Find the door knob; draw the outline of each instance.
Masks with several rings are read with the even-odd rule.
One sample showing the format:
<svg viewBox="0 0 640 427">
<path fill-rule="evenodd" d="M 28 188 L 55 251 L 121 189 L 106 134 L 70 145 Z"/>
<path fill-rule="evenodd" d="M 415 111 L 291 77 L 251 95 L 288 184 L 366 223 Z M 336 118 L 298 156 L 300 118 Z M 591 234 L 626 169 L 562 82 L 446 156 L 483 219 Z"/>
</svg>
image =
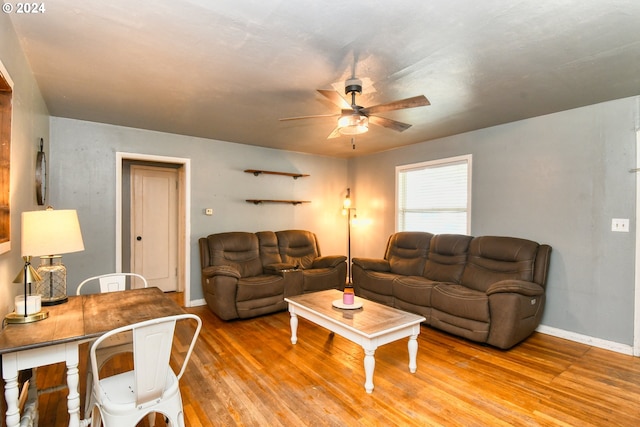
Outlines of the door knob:
<svg viewBox="0 0 640 427">
<path fill-rule="evenodd" d="M 137 241 L 141 241 L 142 239 L 142 237 L 141 236 L 137 236 L 136 239 Z"/>
</svg>

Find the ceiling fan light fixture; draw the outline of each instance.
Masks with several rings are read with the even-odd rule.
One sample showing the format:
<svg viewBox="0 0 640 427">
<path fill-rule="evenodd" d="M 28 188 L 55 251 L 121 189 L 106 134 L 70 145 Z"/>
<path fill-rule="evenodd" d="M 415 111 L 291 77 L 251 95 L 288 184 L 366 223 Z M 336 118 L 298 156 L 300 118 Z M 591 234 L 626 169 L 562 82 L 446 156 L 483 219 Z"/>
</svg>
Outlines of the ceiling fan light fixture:
<svg viewBox="0 0 640 427">
<path fill-rule="evenodd" d="M 364 133 L 368 131 L 368 126 L 369 122 L 368 117 L 362 114 L 353 113 L 355 114 L 350 114 L 341 116 L 338 120 L 338 131 L 343 135 L 356 135 Z"/>
</svg>

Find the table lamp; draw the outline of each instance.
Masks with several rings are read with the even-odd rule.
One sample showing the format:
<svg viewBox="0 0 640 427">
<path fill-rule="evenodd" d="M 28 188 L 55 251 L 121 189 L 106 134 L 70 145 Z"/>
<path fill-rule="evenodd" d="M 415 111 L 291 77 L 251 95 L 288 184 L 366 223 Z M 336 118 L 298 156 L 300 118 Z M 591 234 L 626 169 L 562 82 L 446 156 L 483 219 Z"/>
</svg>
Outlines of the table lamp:
<svg viewBox="0 0 640 427">
<path fill-rule="evenodd" d="M 14 280 L 14 283 L 23 283 L 24 287 L 24 294 L 16 296 L 15 301 L 15 311 L 6 315 L 5 320 L 7 324 L 25 323 L 29 323 L 42 320 L 48 317 L 48 312 L 41 310 L 41 295 L 31 295 L 31 284 L 41 279 L 37 272 L 30 263 L 31 256 L 24 256 L 23 259 L 25 263 L 23 268 Z"/>
<path fill-rule="evenodd" d="M 66 282 L 66 268 L 62 263 L 61 254 L 76 252 L 84 250 L 84 246 L 76 210 L 55 210 L 49 206 L 46 210 L 22 212 L 22 253 L 41 257 L 41 263 L 37 270 L 37 274 L 42 278 L 36 282 L 36 293 L 42 295 L 42 305 L 49 306 L 63 303 L 68 300 Z"/>
</svg>

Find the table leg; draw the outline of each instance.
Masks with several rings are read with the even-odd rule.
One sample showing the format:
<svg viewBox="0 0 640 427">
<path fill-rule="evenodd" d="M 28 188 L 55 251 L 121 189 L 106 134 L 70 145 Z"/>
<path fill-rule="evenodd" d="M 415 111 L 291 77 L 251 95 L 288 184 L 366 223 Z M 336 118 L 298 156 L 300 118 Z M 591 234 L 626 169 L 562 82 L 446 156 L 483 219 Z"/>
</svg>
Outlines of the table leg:
<svg viewBox="0 0 640 427">
<path fill-rule="evenodd" d="M 418 344 L 417 339 L 417 335 L 411 335 L 408 342 L 409 364 L 409 369 L 411 373 L 415 373 L 417 369 L 417 361 L 416 363 L 417 356 Z"/>
<path fill-rule="evenodd" d="M 79 360 L 79 352 L 78 345 L 73 343 L 66 346 L 67 383 L 69 392 L 67 406 L 68 404 L 69 422 L 69 427 L 79 427 L 80 423 L 80 405 L 79 382 L 79 372 L 78 368 Z"/>
<path fill-rule="evenodd" d="M 18 379 L 17 358 L 15 354 L 5 354 L 2 358 L 3 379 L 5 380 L 5 397 L 7 405 L 6 418 L 6 427 L 14 427 L 19 426 L 20 420 L 20 414 L 18 404 L 19 394 Z"/>
<path fill-rule="evenodd" d="M 365 382 L 364 386 L 367 393 L 372 393 L 374 386 L 373 381 L 373 377 L 375 366 L 375 359 L 374 357 L 375 349 L 365 349 L 364 365 L 365 373 Z"/>
<path fill-rule="evenodd" d="M 290 313 L 291 339 L 292 344 L 296 344 L 297 340 L 297 336 L 298 318 L 294 311 L 290 311 Z"/>
</svg>

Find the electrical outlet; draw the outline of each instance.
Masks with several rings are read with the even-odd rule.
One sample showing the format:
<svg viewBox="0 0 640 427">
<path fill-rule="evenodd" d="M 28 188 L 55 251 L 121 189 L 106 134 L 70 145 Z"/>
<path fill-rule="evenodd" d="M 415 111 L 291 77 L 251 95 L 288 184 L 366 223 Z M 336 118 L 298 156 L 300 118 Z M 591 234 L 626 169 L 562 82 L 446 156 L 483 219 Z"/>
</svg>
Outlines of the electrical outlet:
<svg viewBox="0 0 640 427">
<path fill-rule="evenodd" d="M 612 231 L 617 232 L 629 232 L 629 219 L 613 218 L 612 221 Z"/>
</svg>

